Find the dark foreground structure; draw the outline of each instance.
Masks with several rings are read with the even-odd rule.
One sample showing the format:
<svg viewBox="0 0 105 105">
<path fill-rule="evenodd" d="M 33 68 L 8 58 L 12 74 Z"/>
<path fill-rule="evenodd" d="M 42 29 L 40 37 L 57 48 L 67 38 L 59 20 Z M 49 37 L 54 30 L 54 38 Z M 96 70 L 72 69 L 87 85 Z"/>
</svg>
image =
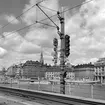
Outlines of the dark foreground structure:
<svg viewBox="0 0 105 105">
<path fill-rule="evenodd" d="M 13 96 L 24 97 L 25 99 L 36 100 L 40 102 L 41 102 L 46 105 L 46 104 L 51 105 L 105 105 L 105 101 L 92 99 L 86 98 L 77 97 L 60 94 L 50 93 L 49 92 L 35 91 L 23 89 L 13 88 L 4 87 L 0 87 L 0 92 L 6 93 L 7 95 L 7 93 L 13 95 Z"/>
</svg>

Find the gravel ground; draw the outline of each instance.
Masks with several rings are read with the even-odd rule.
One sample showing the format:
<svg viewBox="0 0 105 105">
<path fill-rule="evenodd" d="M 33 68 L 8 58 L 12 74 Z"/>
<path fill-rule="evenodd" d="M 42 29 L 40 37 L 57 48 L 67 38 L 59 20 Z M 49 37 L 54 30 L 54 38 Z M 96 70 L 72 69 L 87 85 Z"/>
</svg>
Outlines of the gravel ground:
<svg viewBox="0 0 105 105">
<path fill-rule="evenodd" d="M 44 105 L 36 102 L 28 101 L 24 99 L 21 99 L 16 97 L 8 96 L 4 94 L 1 94 L 0 92 L 0 105 Z"/>
</svg>

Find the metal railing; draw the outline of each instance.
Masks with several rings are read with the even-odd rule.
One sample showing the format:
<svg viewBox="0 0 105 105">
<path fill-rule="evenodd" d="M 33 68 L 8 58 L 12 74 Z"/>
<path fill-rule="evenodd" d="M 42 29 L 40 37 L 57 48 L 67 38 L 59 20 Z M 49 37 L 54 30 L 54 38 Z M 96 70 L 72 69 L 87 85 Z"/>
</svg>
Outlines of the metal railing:
<svg viewBox="0 0 105 105">
<path fill-rule="evenodd" d="M 16 88 L 15 86 L 15 88 L 13 87 L 0 86 L 0 92 L 2 92 L 8 95 L 13 95 L 15 98 L 15 96 L 27 99 L 28 100 L 32 100 L 30 101 L 35 100 L 37 100 L 37 103 L 39 100 L 39 102 L 44 104 L 47 105 L 58 105 L 56 104 L 61 105 L 105 105 L 105 101 L 97 100 L 93 99 L 95 100 L 88 98 L 84 98 L 76 96 L 73 96 L 60 94 L 48 92 L 39 91 L 35 91 L 31 89 Z"/>
<path fill-rule="evenodd" d="M 80 84 L 76 83 L 76 84 L 71 83 L 70 85 L 70 83 L 65 85 L 66 93 L 67 95 L 74 96 L 78 96 L 88 98 L 98 99 L 105 100 L 105 85 L 95 84 L 94 85 L 88 84 Z M 2 86 L 10 87 L 14 87 L 22 89 L 34 90 L 43 91 L 56 93 L 60 93 L 60 84 L 56 84 L 52 83 L 54 84 L 47 83 L 49 84 L 42 83 L 41 81 L 39 82 L 32 83 L 30 82 L 24 82 L 26 83 L 22 82 L 18 82 L 16 85 L 16 83 L 12 83 L 12 82 L 9 84 L 0 84 Z"/>
</svg>

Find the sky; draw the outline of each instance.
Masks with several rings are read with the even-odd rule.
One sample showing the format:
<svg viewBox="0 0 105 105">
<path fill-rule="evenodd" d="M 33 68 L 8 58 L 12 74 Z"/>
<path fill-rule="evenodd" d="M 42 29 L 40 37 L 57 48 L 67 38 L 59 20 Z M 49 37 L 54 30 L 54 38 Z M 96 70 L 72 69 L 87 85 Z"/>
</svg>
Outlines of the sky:
<svg viewBox="0 0 105 105">
<path fill-rule="evenodd" d="M 0 0 L 0 27 L 4 27 L 0 29 L 0 68 L 4 67 L 8 67 L 14 64 L 17 64 L 21 62 L 25 62 L 27 60 L 38 60 L 39 62 L 41 50 L 42 52 L 43 50 L 44 62 L 53 65 L 53 60 L 52 62 L 54 52 L 53 51 L 53 38 L 57 37 L 59 42 L 58 49 L 59 51 L 60 47 L 60 40 L 59 36 L 55 27 L 46 26 L 42 24 L 38 23 L 34 24 L 36 21 L 44 20 L 46 17 L 39 8 L 35 6 L 28 11 L 27 10 L 35 4 L 41 0 Z M 42 8 L 49 17 L 53 15 L 55 15 L 55 17 L 51 18 L 60 28 L 60 25 L 59 20 L 56 14 L 59 9 L 60 11 L 62 6 L 65 10 L 67 10 L 79 4 L 84 4 L 78 7 L 68 11 L 64 13 L 65 19 L 65 34 L 68 34 L 70 37 L 70 55 L 68 59 L 68 62 L 72 64 L 80 64 L 85 63 L 94 62 L 101 58 L 105 56 L 105 44 L 104 46 L 105 38 L 105 28 L 104 30 L 105 24 L 105 0 L 93 0 L 90 2 L 88 2 L 89 0 L 43 0 L 45 1 L 41 2 L 39 6 Z M 49 19 L 40 22 L 45 24 L 54 25 Z M 14 31 L 30 25 L 35 24 L 29 27 L 19 31 Z M 16 17 L 20 15 L 22 15 L 20 17 L 16 18 Z M 85 5 L 83 2 L 87 2 Z M 59 58 L 58 60 L 58 65 L 59 63 Z M 58 55 L 59 57 L 59 52 Z"/>
</svg>

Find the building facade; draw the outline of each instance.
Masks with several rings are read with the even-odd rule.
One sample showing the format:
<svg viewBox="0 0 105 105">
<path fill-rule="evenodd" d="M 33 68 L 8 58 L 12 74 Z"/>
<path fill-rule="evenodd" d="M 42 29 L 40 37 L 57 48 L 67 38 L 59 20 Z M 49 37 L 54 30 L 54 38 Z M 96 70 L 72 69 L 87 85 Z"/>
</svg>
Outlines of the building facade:
<svg viewBox="0 0 105 105">
<path fill-rule="evenodd" d="M 10 66 L 7 70 L 7 71 L 6 75 L 10 77 L 15 77 L 16 75 L 17 69 L 17 65 L 14 65 Z"/>
<path fill-rule="evenodd" d="M 51 67 L 47 68 L 47 71 L 45 73 L 45 78 L 49 80 L 50 79 L 60 79 L 60 71 L 61 73 L 60 67 Z M 74 80 L 75 79 L 75 75 L 73 69 L 74 68 L 66 68 L 65 70 L 67 71 L 67 75 L 66 78 L 69 79 Z"/>
<path fill-rule="evenodd" d="M 23 76 L 24 78 L 37 77 L 42 77 L 40 78 L 44 77 L 44 74 L 46 70 L 46 68 L 43 64 L 43 67 L 42 64 L 40 62 L 36 61 L 26 61 L 26 63 L 24 63 L 23 68 Z"/>
<path fill-rule="evenodd" d="M 21 78 L 22 77 L 23 71 L 22 66 L 23 64 L 22 63 L 18 65 L 13 65 L 8 68 L 6 74 L 6 75 L 10 77 L 13 77 L 18 78 L 16 77 Z"/>
<path fill-rule="evenodd" d="M 94 78 L 96 81 L 100 81 L 100 83 L 105 83 L 105 58 L 101 58 L 96 62 L 94 64 Z"/>
<path fill-rule="evenodd" d="M 75 78 L 77 80 L 88 80 L 86 79 L 90 80 L 94 80 L 94 64 L 93 66 L 90 62 L 89 64 L 83 64 L 75 66 L 74 65 Z"/>
</svg>

